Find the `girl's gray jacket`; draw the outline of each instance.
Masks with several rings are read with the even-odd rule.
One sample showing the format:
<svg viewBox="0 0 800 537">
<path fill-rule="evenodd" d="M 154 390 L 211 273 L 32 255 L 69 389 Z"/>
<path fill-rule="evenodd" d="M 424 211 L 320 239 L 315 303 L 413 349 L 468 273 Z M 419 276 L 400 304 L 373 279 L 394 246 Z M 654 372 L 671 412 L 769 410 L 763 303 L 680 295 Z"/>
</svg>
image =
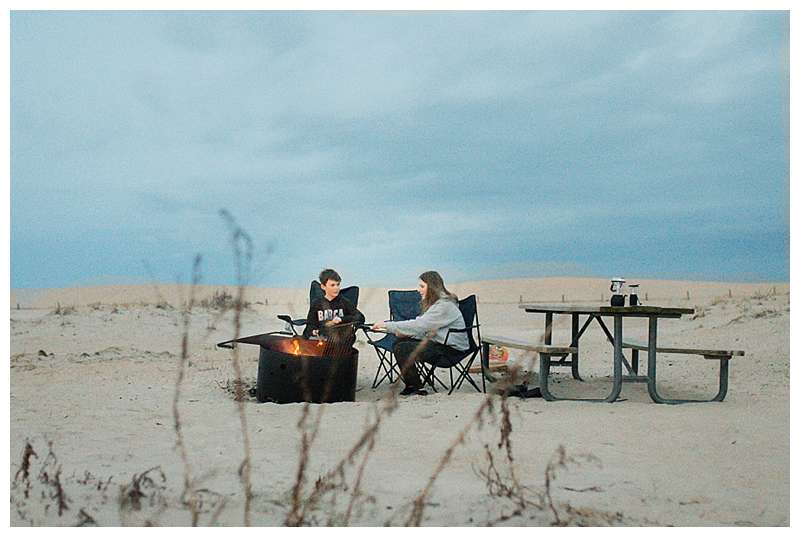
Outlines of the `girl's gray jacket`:
<svg viewBox="0 0 800 537">
<path fill-rule="evenodd" d="M 461 351 L 469 349 L 468 337 L 465 332 L 454 332 L 447 336 L 448 329 L 465 329 L 465 322 L 456 302 L 448 297 L 442 297 L 429 307 L 426 312 L 412 320 L 400 321 L 387 321 L 385 325 L 387 331 L 394 334 L 405 335 L 421 340 L 428 337 L 433 341 L 444 344 L 447 337 L 447 345 Z"/>
</svg>

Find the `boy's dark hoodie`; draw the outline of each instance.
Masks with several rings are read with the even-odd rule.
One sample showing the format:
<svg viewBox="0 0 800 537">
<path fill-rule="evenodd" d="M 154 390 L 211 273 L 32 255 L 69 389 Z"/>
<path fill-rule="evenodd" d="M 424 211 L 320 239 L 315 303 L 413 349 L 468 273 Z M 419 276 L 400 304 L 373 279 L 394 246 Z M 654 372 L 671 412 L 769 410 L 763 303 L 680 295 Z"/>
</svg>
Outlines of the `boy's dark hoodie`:
<svg viewBox="0 0 800 537">
<path fill-rule="evenodd" d="M 304 337 L 311 337 L 314 330 L 318 330 L 320 335 L 325 335 L 326 328 L 325 323 L 339 317 L 343 323 L 355 322 L 358 323 L 363 323 L 365 319 L 364 315 L 348 300 L 340 294 L 330 301 L 323 297 L 315 300 L 311 305 L 308 313 L 306 325 L 303 334 Z"/>
</svg>

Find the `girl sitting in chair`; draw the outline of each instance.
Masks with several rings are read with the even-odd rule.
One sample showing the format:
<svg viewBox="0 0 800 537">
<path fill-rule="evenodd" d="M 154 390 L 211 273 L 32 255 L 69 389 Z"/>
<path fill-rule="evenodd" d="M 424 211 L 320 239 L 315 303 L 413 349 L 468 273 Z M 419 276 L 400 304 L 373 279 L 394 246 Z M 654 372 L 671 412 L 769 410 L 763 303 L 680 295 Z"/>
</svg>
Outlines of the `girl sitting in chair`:
<svg viewBox="0 0 800 537">
<path fill-rule="evenodd" d="M 415 363 L 421 361 L 430 362 L 448 360 L 458 361 L 469 347 L 469 341 L 465 332 L 455 332 L 448 334 L 449 329 L 465 330 L 465 323 L 459 307 L 456 295 L 447 290 L 439 273 L 434 271 L 428 271 L 419 276 L 418 290 L 421 296 L 421 315 L 414 319 L 405 321 L 388 321 L 375 323 L 372 328 L 376 330 L 382 329 L 401 337 L 394 345 L 393 352 L 400 369 L 405 388 L 400 395 L 426 395 Z"/>
</svg>

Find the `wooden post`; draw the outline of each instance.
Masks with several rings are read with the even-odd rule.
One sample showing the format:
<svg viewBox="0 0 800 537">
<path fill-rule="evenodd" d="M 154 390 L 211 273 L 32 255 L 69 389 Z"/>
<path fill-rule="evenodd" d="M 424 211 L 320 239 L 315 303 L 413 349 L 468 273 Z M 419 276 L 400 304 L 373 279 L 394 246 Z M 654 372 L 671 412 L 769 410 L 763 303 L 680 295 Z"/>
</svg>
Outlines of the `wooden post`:
<svg viewBox="0 0 800 537">
<path fill-rule="evenodd" d="M 519 297 L 519 302 L 520 304 L 523 303 L 523 298 L 521 294 Z"/>
<path fill-rule="evenodd" d="M 561 297 L 561 302 L 564 303 L 565 301 L 565 296 L 563 293 Z"/>
<path fill-rule="evenodd" d="M 646 291 L 645 296 L 645 301 L 649 301 L 648 293 Z"/>
<path fill-rule="evenodd" d="M 687 289 L 686 296 L 686 300 L 689 301 L 690 299 L 690 295 L 688 290 Z"/>
<path fill-rule="evenodd" d="M 729 298 L 732 298 L 732 290 L 730 289 L 729 288 L 728 293 Z"/>
</svg>

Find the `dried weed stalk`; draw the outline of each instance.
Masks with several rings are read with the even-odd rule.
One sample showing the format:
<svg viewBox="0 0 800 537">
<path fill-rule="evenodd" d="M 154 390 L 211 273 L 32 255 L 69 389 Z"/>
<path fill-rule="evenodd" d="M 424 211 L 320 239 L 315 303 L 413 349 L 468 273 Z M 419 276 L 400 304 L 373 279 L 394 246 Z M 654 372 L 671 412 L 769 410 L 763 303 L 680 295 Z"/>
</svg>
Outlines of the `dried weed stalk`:
<svg viewBox="0 0 800 537">
<path fill-rule="evenodd" d="M 253 248 L 252 241 L 248 234 L 238 225 L 232 215 L 223 208 L 220 213 L 231 231 L 231 240 L 234 252 L 234 259 L 236 268 L 237 290 L 234 319 L 234 339 L 239 339 L 241 328 L 241 319 L 245 286 L 248 280 Z M 242 383 L 242 375 L 239 351 L 239 347 L 235 345 L 233 355 L 233 365 L 236 378 L 238 382 L 235 396 L 242 434 L 244 455 L 238 472 L 243 485 L 244 495 L 244 525 L 249 527 L 251 520 L 250 514 L 252 498 L 250 441 L 244 404 L 247 394 Z"/>
<path fill-rule="evenodd" d="M 80 508 L 78 515 L 78 523 L 75 525 L 79 527 L 90 526 L 96 526 L 98 525 L 95 519 L 84 510 L 86 509 Z"/>
<path fill-rule="evenodd" d="M 353 511 L 356 506 L 357 502 L 362 496 L 361 485 L 365 469 L 370 455 L 374 449 L 375 437 L 370 437 L 360 464 L 357 471 L 350 498 L 344 516 L 342 523 L 343 526 L 349 526 Z"/>
<path fill-rule="evenodd" d="M 48 454 L 42 463 L 38 478 L 41 483 L 49 486 L 53 489 L 49 497 L 54 500 L 58 510 L 58 516 L 61 517 L 65 510 L 69 509 L 68 504 L 69 500 L 66 495 L 61 482 L 61 467 L 53 450 L 52 442 L 48 442 Z M 49 504 L 45 509 L 49 508 Z"/>
<path fill-rule="evenodd" d="M 166 477 L 160 466 L 155 466 L 139 474 L 133 474 L 130 484 L 120 485 L 120 490 L 119 503 L 121 511 L 140 511 L 142 508 L 142 498 L 149 498 L 151 507 L 155 506 L 160 498 L 159 492 L 165 490 L 163 485 L 166 481 Z M 162 483 L 157 483 L 150 475 L 157 472 Z M 145 491 L 151 491 L 149 495 Z"/>
<path fill-rule="evenodd" d="M 144 506 L 144 501 L 146 498 L 148 507 L 156 510 L 151 514 L 136 524 L 147 526 L 154 526 L 157 519 L 167 509 L 167 502 L 164 493 L 166 489 L 166 477 L 160 466 L 155 466 L 139 474 L 134 474 L 129 484 L 121 485 L 119 489 L 118 502 L 119 514 L 122 525 L 127 525 L 127 516 L 135 512 L 141 512 Z M 151 475 L 156 475 L 155 480 Z"/>
<path fill-rule="evenodd" d="M 25 499 L 29 498 L 30 491 L 31 487 L 30 478 L 31 458 L 39 458 L 29 441 L 26 439 L 26 444 L 23 450 L 22 458 L 20 466 L 15 475 L 14 481 L 16 482 L 21 479 L 25 487 L 23 492 Z"/>
<path fill-rule="evenodd" d="M 504 449 L 505 461 L 508 467 L 508 480 L 502 477 L 495 465 L 491 451 L 488 446 L 484 446 L 487 458 L 487 469 L 481 474 L 485 479 L 489 495 L 508 498 L 516 506 L 511 515 L 503 518 L 508 518 L 521 515 L 529 507 L 542 508 L 541 501 L 535 500 L 529 496 L 530 490 L 521 484 L 516 474 L 511 439 L 512 426 L 507 397 L 501 397 L 500 412 L 501 424 L 500 431 L 501 435 L 497 448 Z"/>
<path fill-rule="evenodd" d="M 484 421 L 484 413 L 492 411 L 493 399 L 491 396 L 486 396 L 474 414 L 472 418 L 464 427 L 445 451 L 434 471 L 429 478 L 426 485 L 417 497 L 413 501 L 413 506 L 410 514 L 406 522 L 406 526 L 420 526 L 422 519 L 429 495 L 435 482 L 441 473 L 450 461 L 457 447 L 464 443 L 469 432 L 477 425 L 482 425 Z"/>
<path fill-rule="evenodd" d="M 567 456 L 566 451 L 563 445 L 559 445 L 555 452 L 548 463 L 545 472 L 544 495 L 546 506 L 552 512 L 554 519 L 554 525 L 561 526 L 567 525 L 571 522 L 570 518 L 563 518 L 556 505 L 552 497 L 552 491 L 553 483 L 556 479 L 558 471 L 568 468 L 569 465 L 580 465 L 588 462 L 595 463 L 599 463 L 599 459 L 593 455 L 589 454 L 572 456 Z M 566 511 L 567 515 L 575 514 L 575 509 L 568 505 Z"/>
<path fill-rule="evenodd" d="M 195 300 L 195 291 L 200 279 L 201 256 L 197 255 L 193 262 L 192 281 L 189 293 L 182 315 L 182 325 L 181 352 L 179 360 L 178 375 L 176 379 L 172 408 L 173 412 L 173 423 L 176 436 L 176 446 L 183 464 L 184 479 L 183 484 L 184 488 L 181 497 L 182 503 L 190 510 L 192 526 L 197 526 L 199 518 L 198 500 L 193 485 L 192 470 L 183 433 L 179 409 L 179 402 L 189 354 L 189 338 L 191 315 Z"/>
<path fill-rule="evenodd" d="M 374 419 L 364 430 L 361 435 L 345 455 L 331 470 L 317 479 L 313 488 L 307 495 L 303 496 L 303 488 L 306 481 L 306 472 L 313 442 L 317 434 L 324 406 L 318 406 L 316 418 L 310 430 L 306 430 L 311 404 L 306 403 L 298 426 L 301 431 L 301 449 L 296 476 L 291 495 L 292 506 L 284 522 L 288 526 L 300 526 L 308 524 L 310 515 L 318 506 L 325 496 L 338 491 L 351 490 L 350 498 L 342 519 L 344 523 L 349 523 L 358 500 L 363 497 L 361 493 L 361 483 L 366 465 L 375 445 L 375 438 L 383 423 L 397 407 L 401 382 L 393 384 L 377 410 Z M 413 367 L 416 360 L 427 345 L 429 340 L 424 340 L 415 349 L 405 367 Z M 348 485 L 346 470 L 355 464 L 361 456 L 353 486 Z M 330 521 L 334 518 L 332 514 Z"/>
</svg>

